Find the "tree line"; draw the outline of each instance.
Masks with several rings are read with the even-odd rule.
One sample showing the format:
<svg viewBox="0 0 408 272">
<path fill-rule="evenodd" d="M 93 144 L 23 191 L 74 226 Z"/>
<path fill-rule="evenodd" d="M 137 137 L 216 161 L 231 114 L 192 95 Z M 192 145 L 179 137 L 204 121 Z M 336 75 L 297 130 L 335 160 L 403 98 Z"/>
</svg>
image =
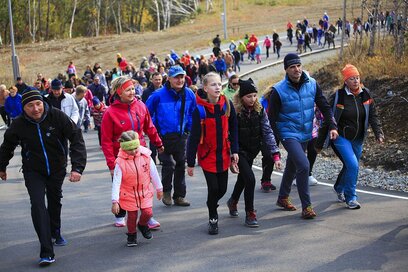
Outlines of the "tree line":
<svg viewBox="0 0 408 272">
<path fill-rule="evenodd" d="M 121 34 L 125 32 L 142 32 L 148 30 L 161 30 L 166 29 L 200 12 L 200 0 L 11 0 L 15 40 L 17 43 L 26 42 L 35 42 L 66 38 L 81 37 L 96 37 L 109 34 Z M 10 24 L 7 0 L 0 7 L 0 40 L 5 44 L 10 43 Z"/>
</svg>

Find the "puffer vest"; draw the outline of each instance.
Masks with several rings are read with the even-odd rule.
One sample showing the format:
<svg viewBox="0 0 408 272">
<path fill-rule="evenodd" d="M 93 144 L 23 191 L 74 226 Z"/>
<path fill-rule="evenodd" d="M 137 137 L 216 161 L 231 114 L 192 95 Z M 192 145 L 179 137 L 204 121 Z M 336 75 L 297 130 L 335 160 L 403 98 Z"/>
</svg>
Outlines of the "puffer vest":
<svg viewBox="0 0 408 272">
<path fill-rule="evenodd" d="M 115 162 L 119 165 L 122 172 L 122 179 L 120 188 L 119 201 L 121 208 L 127 211 L 135 211 L 141 209 L 152 207 L 153 199 L 153 194 L 150 182 L 150 157 L 151 151 L 143 146 L 140 146 L 137 153 L 133 156 L 128 154 L 121 149 Z"/>
<path fill-rule="evenodd" d="M 305 73 L 301 76 L 305 78 L 299 90 L 293 87 L 286 75 L 285 79 L 277 83 L 274 87 L 281 99 L 281 110 L 278 117 L 277 123 L 277 127 L 280 139 L 294 139 L 300 142 L 304 142 L 309 141 L 312 137 L 314 110 L 314 103 L 316 92 L 316 81 Z"/>
<path fill-rule="evenodd" d="M 256 157 L 256 155 L 260 152 L 262 139 L 261 122 L 262 115 L 264 111 L 262 110 L 260 113 L 253 111 L 250 112 L 244 109 L 239 113 L 237 115 L 238 124 L 239 146 L 239 152 L 242 153 L 251 159 Z"/>
</svg>

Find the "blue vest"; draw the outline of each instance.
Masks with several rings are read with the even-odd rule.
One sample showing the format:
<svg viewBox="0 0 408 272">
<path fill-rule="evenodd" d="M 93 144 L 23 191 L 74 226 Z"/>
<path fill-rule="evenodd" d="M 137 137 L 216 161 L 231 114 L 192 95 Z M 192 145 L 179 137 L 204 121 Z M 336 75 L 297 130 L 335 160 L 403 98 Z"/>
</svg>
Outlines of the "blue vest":
<svg viewBox="0 0 408 272">
<path fill-rule="evenodd" d="M 294 139 L 300 142 L 304 142 L 309 141 L 312 137 L 314 110 L 314 103 L 316 92 L 316 81 L 303 72 L 302 77 L 306 77 L 299 90 L 296 90 L 292 85 L 286 75 L 285 79 L 277 83 L 274 87 L 281 99 L 281 108 L 276 125 L 277 125 L 278 132 L 281 140 L 288 139 Z"/>
</svg>

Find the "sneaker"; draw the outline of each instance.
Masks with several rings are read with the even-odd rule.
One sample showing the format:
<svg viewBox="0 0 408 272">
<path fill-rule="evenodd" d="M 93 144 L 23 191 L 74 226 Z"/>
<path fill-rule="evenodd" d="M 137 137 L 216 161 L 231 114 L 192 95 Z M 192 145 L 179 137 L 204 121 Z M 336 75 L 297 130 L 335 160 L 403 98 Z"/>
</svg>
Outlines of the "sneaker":
<svg viewBox="0 0 408 272">
<path fill-rule="evenodd" d="M 39 263 L 38 261 L 39 266 L 44 267 L 49 265 L 55 262 L 55 258 L 53 257 L 43 257 L 45 258 L 40 258 Z"/>
<path fill-rule="evenodd" d="M 149 229 L 153 230 L 157 230 L 160 229 L 160 223 L 152 217 L 151 217 L 149 221 L 148 220 L 148 225 Z"/>
<path fill-rule="evenodd" d="M 352 209 L 360 209 L 361 207 L 360 203 L 356 200 L 352 200 L 346 203 L 347 207 L 347 208 Z"/>
<path fill-rule="evenodd" d="M 277 189 L 276 186 L 271 183 L 270 186 L 272 191 L 276 190 Z"/>
<path fill-rule="evenodd" d="M 172 204 L 171 192 L 164 192 L 163 195 L 162 202 L 167 206 L 173 205 Z"/>
<path fill-rule="evenodd" d="M 309 176 L 308 181 L 309 186 L 313 186 L 318 184 L 318 181 L 313 176 Z"/>
<path fill-rule="evenodd" d="M 229 215 L 232 217 L 238 217 L 239 214 L 238 213 L 237 207 L 238 201 L 234 201 L 231 197 L 227 202 L 227 205 L 229 209 Z"/>
<path fill-rule="evenodd" d="M 261 188 L 263 192 L 268 193 L 273 189 L 271 189 L 271 185 L 272 185 L 270 181 L 262 181 L 261 184 Z"/>
<path fill-rule="evenodd" d="M 302 218 L 305 219 L 312 219 L 317 216 L 313 209 L 311 205 L 307 206 L 304 210 L 303 208 L 302 214 Z"/>
<path fill-rule="evenodd" d="M 190 206 L 190 203 L 182 197 L 176 197 L 178 198 L 174 199 L 174 205 L 179 206 Z"/>
<path fill-rule="evenodd" d="M 214 218 L 215 219 L 209 219 L 208 228 L 208 232 L 210 235 L 214 235 L 218 234 L 218 219 Z"/>
<path fill-rule="evenodd" d="M 138 222 L 138 226 L 137 224 L 139 230 L 142 234 L 145 239 L 149 240 L 153 238 L 152 234 L 148 226 L 146 226 L 140 225 Z"/>
<path fill-rule="evenodd" d="M 124 227 L 126 226 L 125 217 L 119 217 L 115 218 L 115 221 L 114 226 L 117 227 Z"/>
<path fill-rule="evenodd" d="M 63 238 L 60 232 L 60 229 L 57 229 L 52 235 L 52 239 L 55 246 L 63 246 L 67 245 L 67 241 Z"/>
<path fill-rule="evenodd" d="M 335 193 L 336 193 L 338 202 L 342 203 L 346 202 L 345 196 L 343 192 L 338 193 L 334 187 L 333 189 Z"/>
<path fill-rule="evenodd" d="M 284 208 L 284 210 L 293 211 L 297 210 L 296 209 L 296 207 L 291 203 L 291 199 L 288 197 L 279 197 L 276 203 L 277 206 Z"/>
<path fill-rule="evenodd" d="M 137 234 L 135 233 L 127 233 L 127 247 L 133 247 L 137 245 Z"/>
<path fill-rule="evenodd" d="M 246 226 L 253 228 L 255 227 L 259 227 L 259 225 L 256 216 L 256 211 L 252 210 L 254 211 L 250 211 L 246 212 L 246 216 L 245 221 Z"/>
</svg>

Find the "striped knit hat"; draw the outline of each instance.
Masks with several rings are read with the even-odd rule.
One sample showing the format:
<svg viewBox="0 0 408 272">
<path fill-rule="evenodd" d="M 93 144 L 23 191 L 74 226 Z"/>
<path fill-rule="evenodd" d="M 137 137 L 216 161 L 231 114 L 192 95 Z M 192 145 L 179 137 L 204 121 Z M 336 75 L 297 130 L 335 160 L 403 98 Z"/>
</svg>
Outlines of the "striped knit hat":
<svg viewBox="0 0 408 272">
<path fill-rule="evenodd" d="M 34 88 L 29 87 L 23 92 L 22 97 L 22 105 L 23 107 L 28 103 L 35 100 L 39 100 L 43 101 L 43 97 L 40 93 L 39 91 Z"/>
</svg>

